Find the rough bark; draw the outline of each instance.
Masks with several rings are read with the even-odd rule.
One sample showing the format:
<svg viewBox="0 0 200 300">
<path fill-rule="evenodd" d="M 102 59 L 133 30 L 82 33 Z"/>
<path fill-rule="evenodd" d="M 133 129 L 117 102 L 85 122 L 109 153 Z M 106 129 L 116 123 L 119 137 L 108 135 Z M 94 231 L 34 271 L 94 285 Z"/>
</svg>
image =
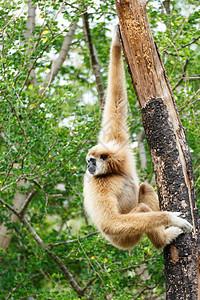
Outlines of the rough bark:
<svg viewBox="0 0 200 300">
<path fill-rule="evenodd" d="M 177 110 L 174 99 L 158 49 L 153 39 L 147 17 L 145 0 L 115 0 L 119 21 L 121 35 L 125 57 L 130 72 L 137 97 L 141 107 L 143 122 L 147 140 L 151 153 L 156 179 L 161 207 L 163 210 L 174 211 L 181 211 L 186 218 L 193 224 L 193 233 L 181 235 L 173 244 L 164 249 L 166 286 L 167 299 L 186 299 L 195 300 L 200 299 L 199 291 L 200 289 L 200 268 L 199 264 L 200 258 L 199 247 L 199 218 L 196 205 L 196 200 L 194 190 L 194 183 L 190 152 L 184 130 L 181 123 Z"/>
<path fill-rule="evenodd" d="M 102 110 L 105 102 L 104 87 L 102 78 L 100 70 L 100 66 L 95 47 L 93 41 L 89 25 L 88 14 L 89 13 L 85 12 L 82 17 L 83 18 L 83 22 L 86 40 L 88 44 L 90 54 L 91 64 L 95 77 L 97 88 L 100 106 Z"/>
</svg>

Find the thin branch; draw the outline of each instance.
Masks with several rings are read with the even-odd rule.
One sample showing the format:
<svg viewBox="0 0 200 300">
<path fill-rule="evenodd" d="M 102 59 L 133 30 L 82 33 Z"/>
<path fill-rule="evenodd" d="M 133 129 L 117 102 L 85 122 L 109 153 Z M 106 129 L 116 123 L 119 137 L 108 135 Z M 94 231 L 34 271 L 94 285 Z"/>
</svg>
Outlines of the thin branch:
<svg viewBox="0 0 200 300">
<path fill-rule="evenodd" d="M 183 45 L 180 47 L 176 49 L 178 51 L 194 43 L 199 39 L 200 39 L 200 35 L 195 38 L 190 42 L 184 45 Z"/>
<path fill-rule="evenodd" d="M 19 218 L 20 217 L 19 212 L 15 210 L 12 206 L 7 203 L 2 199 L 0 197 L 0 203 L 4 206 L 2 207 L 6 207 L 11 211 Z"/>
<path fill-rule="evenodd" d="M 187 56 L 186 61 L 184 65 L 181 78 L 180 78 L 173 88 L 172 91 L 176 89 L 180 84 L 183 80 L 185 76 L 186 71 L 188 63 L 189 63 L 189 59 Z"/>
<path fill-rule="evenodd" d="M 101 109 L 103 108 L 105 99 L 104 91 L 104 87 L 102 78 L 100 70 L 99 60 L 98 59 L 97 54 L 93 41 L 92 36 L 89 25 L 89 20 L 87 10 L 82 16 L 86 40 L 88 44 L 90 55 L 92 68 L 95 76 L 98 94 Z"/>
<path fill-rule="evenodd" d="M 198 89 L 196 93 L 192 96 L 193 97 L 188 100 L 187 101 L 184 106 L 183 106 L 179 108 L 179 112 L 183 110 L 196 96 L 200 93 L 200 89 Z M 195 101 L 191 103 L 193 104 L 199 101 L 199 99 L 198 99 Z"/>
<path fill-rule="evenodd" d="M 51 248 L 59 246 L 64 245 L 71 243 L 78 242 L 78 239 L 72 239 L 74 240 L 70 240 L 56 243 L 50 244 L 47 245 Z M 83 237 L 80 237 L 79 240 L 85 239 L 89 237 L 100 233 L 97 231 L 95 232 L 93 232 Z"/>
<path fill-rule="evenodd" d="M 19 116 L 17 113 L 17 112 L 15 108 L 12 104 L 10 100 L 8 98 L 4 92 L 5 91 L 0 90 L 2 95 L 7 102 L 8 102 L 10 106 L 12 111 L 13 111 L 15 116 L 16 116 L 18 123 L 18 124 L 20 128 L 27 143 L 29 142 L 27 139 L 27 137 L 23 127 L 22 126 Z"/>
<path fill-rule="evenodd" d="M 65 60 L 67 55 L 72 41 L 74 36 L 75 31 L 77 26 L 77 22 L 75 21 L 74 21 L 68 32 L 64 39 L 58 58 L 53 61 L 52 64 L 50 72 L 47 75 L 44 80 L 43 84 L 43 88 L 48 88 L 60 70 Z M 44 93 L 44 90 L 43 91 Z"/>
<path fill-rule="evenodd" d="M 82 292 L 85 292 L 88 287 L 95 281 L 96 277 L 91 279 L 86 283 L 86 284 L 84 288 L 83 287 Z"/>
<path fill-rule="evenodd" d="M 24 215 L 25 211 L 27 208 L 29 204 L 35 195 L 38 191 L 31 191 L 26 199 L 23 204 L 19 213 L 21 219 Z"/>
<path fill-rule="evenodd" d="M 13 207 L 8 204 L 2 199 L 0 197 L 0 203 L 11 211 L 20 219 L 22 223 L 35 241 L 35 242 L 47 252 L 48 256 L 52 258 L 59 268 L 74 290 L 77 293 L 78 297 L 83 297 L 84 293 L 87 288 L 91 283 L 91 281 L 82 288 L 80 286 L 76 281 L 73 276 L 72 274 L 66 266 L 57 255 L 56 255 L 51 251 L 49 246 L 45 244 L 38 234 L 36 232 L 27 219 L 21 216 Z M 30 194 L 29 197 L 30 199 Z"/>
<path fill-rule="evenodd" d="M 75 280 L 72 274 L 66 266 L 57 255 L 50 251 L 49 247 L 46 245 L 33 228 L 27 220 L 26 218 L 23 218 L 21 221 L 38 245 L 41 246 L 54 261 L 62 272 L 63 274 L 70 284 L 79 297 L 80 297 L 84 296 L 85 286 L 83 290 Z"/>
<path fill-rule="evenodd" d="M 0 192 L 4 191 L 6 189 L 12 185 L 18 182 L 22 179 L 22 178 L 21 174 L 16 180 L 8 184 L 0 189 Z"/>
</svg>

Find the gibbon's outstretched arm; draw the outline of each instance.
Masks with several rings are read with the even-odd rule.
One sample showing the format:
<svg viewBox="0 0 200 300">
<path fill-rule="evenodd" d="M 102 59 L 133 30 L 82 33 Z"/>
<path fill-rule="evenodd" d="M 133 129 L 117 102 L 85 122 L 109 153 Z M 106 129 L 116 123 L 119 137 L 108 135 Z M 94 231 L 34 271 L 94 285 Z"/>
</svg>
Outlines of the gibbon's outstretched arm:
<svg viewBox="0 0 200 300">
<path fill-rule="evenodd" d="M 122 57 L 121 52 L 121 43 L 119 37 L 118 26 L 116 26 L 110 52 L 110 58 L 108 78 L 108 82 L 107 95 L 104 110 L 102 124 L 102 129 L 100 133 L 99 140 L 105 142 L 113 141 L 114 140 L 120 143 L 128 141 L 129 137 L 127 125 L 126 123 L 127 119 L 127 95 L 126 90 L 125 75 Z"/>
<path fill-rule="evenodd" d="M 146 183 L 139 184 L 135 164 L 135 159 L 130 146 L 128 130 L 126 123 L 127 113 L 127 101 L 125 83 L 125 77 L 121 52 L 121 44 L 116 31 L 111 45 L 108 84 L 108 92 L 103 117 L 103 122 L 98 144 L 88 151 L 86 158 L 88 166 L 84 179 L 84 204 L 89 215 L 94 223 L 98 228 L 112 244 L 119 248 L 124 249 L 132 248 L 139 241 L 143 234 L 147 235 L 155 247 L 159 249 L 170 243 L 181 234 L 192 231 L 192 226 L 186 220 L 179 217 L 180 213 L 172 212 L 160 211 L 159 206 L 158 198 L 153 188 Z"/>
</svg>

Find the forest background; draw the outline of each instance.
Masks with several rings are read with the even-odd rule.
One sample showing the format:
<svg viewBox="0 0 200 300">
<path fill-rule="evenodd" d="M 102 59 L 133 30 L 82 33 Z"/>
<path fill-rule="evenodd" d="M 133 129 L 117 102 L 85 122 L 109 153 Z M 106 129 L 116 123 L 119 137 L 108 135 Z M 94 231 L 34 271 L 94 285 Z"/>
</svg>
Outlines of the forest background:
<svg viewBox="0 0 200 300">
<path fill-rule="evenodd" d="M 114 0 L 96 1 L 29 1 L 1 1 L 0 18 L 1 37 L 0 90 L 0 262 L 0 299 L 75 299 L 79 297 L 93 299 L 164 299 L 165 291 L 164 265 L 162 251 L 155 251 L 146 237 L 131 251 L 122 251 L 115 248 L 110 244 L 97 232 L 84 211 L 82 190 L 83 178 L 86 167 L 85 157 L 88 149 L 95 144 L 101 123 L 101 111 L 106 91 L 106 85 L 112 28 L 118 22 L 116 13 Z M 176 0 L 155 1 L 148 0 L 147 5 L 148 16 L 154 38 L 158 46 L 175 98 L 180 117 L 186 133 L 192 157 L 197 199 L 200 194 L 199 144 L 200 128 L 199 124 L 200 108 L 199 104 L 200 82 L 200 6 L 198 0 Z M 136 154 L 140 179 L 155 185 L 150 155 L 144 135 L 140 110 L 130 77 L 126 69 L 129 106 L 129 121 L 131 132 L 133 150 Z M 19 212 L 17 220 L 14 212 Z"/>
</svg>

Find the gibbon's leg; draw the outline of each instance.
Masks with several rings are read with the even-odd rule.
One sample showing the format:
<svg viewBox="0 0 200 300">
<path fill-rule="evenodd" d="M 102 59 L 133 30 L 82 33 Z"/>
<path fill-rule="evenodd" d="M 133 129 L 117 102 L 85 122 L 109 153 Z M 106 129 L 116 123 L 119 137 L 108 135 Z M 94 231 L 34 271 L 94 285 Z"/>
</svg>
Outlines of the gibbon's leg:
<svg viewBox="0 0 200 300">
<path fill-rule="evenodd" d="M 179 236 L 179 235 L 183 233 L 183 232 L 180 228 L 172 226 L 166 229 L 165 228 L 164 226 L 156 228 L 150 233 L 147 233 L 148 238 L 150 239 L 155 248 L 159 249 L 170 243 Z M 143 203 L 147 204 L 146 211 L 151 211 L 151 210 L 156 211 L 160 211 L 158 198 L 152 186 L 146 183 L 141 183 L 139 189 L 139 203 L 143 204 Z M 148 210 L 149 206 L 150 210 Z"/>
<path fill-rule="evenodd" d="M 166 229 L 165 228 L 164 226 L 160 226 L 160 227 L 155 228 L 150 232 L 148 232 L 146 233 L 148 237 L 156 249 L 158 249 L 162 248 L 166 245 L 170 243 L 181 234 L 184 232 L 180 229 L 180 228 L 172 226 Z M 137 205 L 131 212 L 135 211 L 136 212 L 149 212 L 153 210 L 145 203 L 141 203 Z"/>
<path fill-rule="evenodd" d="M 125 75 L 122 57 L 121 52 L 121 44 L 119 36 L 119 30 L 117 25 L 114 34 L 110 51 L 110 59 L 108 77 L 108 83 L 107 96 L 105 104 L 102 122 L 102 128 L 99 137 L 99 142 L 104 142 L 115 141 L 120 143 L 128 141 L 129 139 L 128 129 L 126 124 L 127 116 L 127 101 L 126 86 Z"/>
<path fill-rule="evenodd" d="M 160 212 L 156 212 L 152 211 L 148 212 L 134 212 L 131 214 L 118 214 L 115 210 L 114 212 L 109 204 L 106 210 L 105 215 L 107 215 L 107 218 L 99 224 L 100 228 L 104 234 L 109 235 L 134 236 L 139 234 L 143 234 L 152 232 L 156 228 L 162 226 L 173 226 L 181 228 L 183 232 L 192 232 L 192 225 L 184 219 L 177 216 L 181 213 L 173 212 L 165 212 L 167 211 Z M 111 201 L 106 202 L 111 204 Z"/>
<path fill-rule="evenodd" d="M 154 188 L 150 185 L 146 183 L 142 182 L 139 187 L 139 191 L 138 202 L 140 203 L 144 203 L 148 205 L 151 209 L 151 210 L 156 211 L 160 211 L 159 203 L 157 195 L 155 192 Z"/>
</svg>

